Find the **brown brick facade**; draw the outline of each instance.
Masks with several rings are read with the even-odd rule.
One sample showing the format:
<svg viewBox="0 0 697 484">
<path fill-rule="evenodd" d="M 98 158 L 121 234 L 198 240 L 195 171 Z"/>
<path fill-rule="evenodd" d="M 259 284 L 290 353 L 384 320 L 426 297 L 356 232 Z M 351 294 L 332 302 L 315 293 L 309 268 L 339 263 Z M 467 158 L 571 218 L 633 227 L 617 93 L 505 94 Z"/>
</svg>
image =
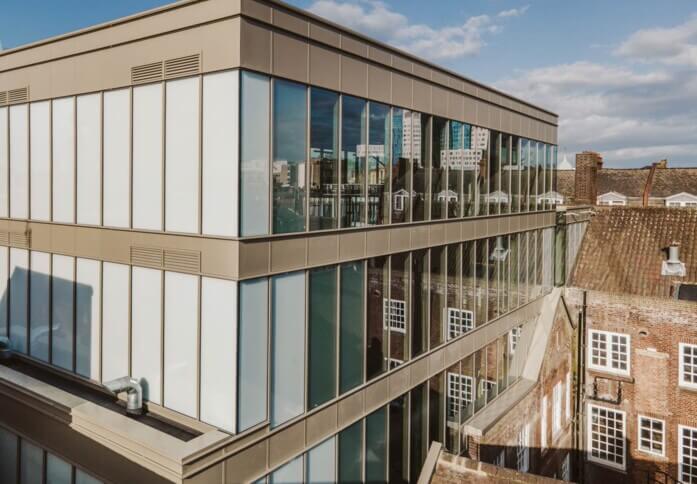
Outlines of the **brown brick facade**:
<svg viewBox="0 0 697 484">
<path fill-rule="evenodd" d="M 597 196 L 597 176 L 598 172 L 602 167 L 602 157 L 597 152 L 586 151 L 576 154 L 575 195 L 575 199 L 577 203 L 586 203 L 595 204 Z"/>
</svg>

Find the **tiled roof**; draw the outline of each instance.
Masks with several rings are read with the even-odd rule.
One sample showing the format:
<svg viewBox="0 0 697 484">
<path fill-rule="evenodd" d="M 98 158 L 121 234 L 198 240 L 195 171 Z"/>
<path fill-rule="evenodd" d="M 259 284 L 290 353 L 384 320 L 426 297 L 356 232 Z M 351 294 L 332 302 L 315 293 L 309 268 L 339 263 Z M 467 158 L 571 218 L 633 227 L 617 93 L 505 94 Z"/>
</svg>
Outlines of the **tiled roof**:
<svg viewBox="0 0 697 484">
<path fill-rule="evenodd" d="M 679 282 L 697 282 L 697 209 L 670 209 L 663 207 L 615 207 L 611 209 L 602 209 L 592 218 L 583 241 L 571 282 L 572 286 L 599 291 L 657 297 L 671 297 L 673 284 Z M 680 242 L 679 259 L 686 264 L 686 277 L 665 277 L 661 275 L 662 262 L 667 259 L 666 249 L 672 241 Z"/>
<path fill-rule="evenodd" d="M 613 191 L 629 197 L 642 197 L 647 178 L 650 170 L 646 169 L 602 169 L 598 171 L 597 184 L 597 194 L 600 195 Z"/>
<path fill-rule="evenodd" d="M 652 187 L 651 196 L 664 198 L 673 195 L 686 192 L 697 196 L 697 168 L 668 168 L 666 169 L 656 169 Z"/>
</svg>

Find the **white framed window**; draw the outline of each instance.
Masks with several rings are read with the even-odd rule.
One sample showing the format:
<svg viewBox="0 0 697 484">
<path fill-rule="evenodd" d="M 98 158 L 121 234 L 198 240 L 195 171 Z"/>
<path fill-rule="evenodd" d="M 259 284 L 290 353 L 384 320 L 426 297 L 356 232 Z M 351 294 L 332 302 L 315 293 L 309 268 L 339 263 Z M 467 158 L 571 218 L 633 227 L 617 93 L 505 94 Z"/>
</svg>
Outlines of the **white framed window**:
<svg viewBox="0 0 697 484">
<path fill-rule="evenodd" d="M 516 449 L 516 467 L 519 472 L 527 472 L 529 468 L 529 440 L 530 428 L 529 424 L 525 424 L 520 430 L 518 435 Z"/>
<path fill-rule="evenodd" d="M 448 416 L 452 418 L 457 417 L 460 411 L 473 402 L 473 377 L 457 373 L 447 372 L 448 410 Z"/>
<path fill-rule="evenodd" d="M 637 438 L 638 446 L 638 450 L 654 455 L 661 456 L 665 456 L 665 421 L 641 415 L 638 415 L 638 433 Z"/>
<path fill-rule="evenodd" d="M 679 385 L 684 387 L 693 388 L 697 388 L 697 345 L 683 343 L 679 343 Z"/>
<path fill-rule="evenodd" d="M 547 396 L 543 396 L 541 403 L 540 424 L 540 446 L 543 451 L 547 448 L 547 405 L 548 401 Z"/>
<path fill-rule="evenodd" d="M 552 421 L 552 435 L 555 436 L 561 431 L 562 427 L 562 401 L 563 385 L 561 381 L 556 383 L 553 389 Z"/>
<path fill-rule="evenodd" d="M 505 467 L 505 449 L 502 449 L 495 459 L 494 464 L 495 465 L 499 467 Z"/>
<path fill-rule="evenodd" d="M 571 416 L 571 393 L 572 389 L 571 382 L 571 373 L 569 370 L 566 374 L 566 387 L 565 410 L 565 418 L 568 420 Z"/>
<path fill-rule="evenodd" d="M 624 470 L 626 465 L 626 444 L 625 440 L 626 418 L 625 412 L 609 408 L 588 404 L 588 440 L 587 444 L 589 460 L 595 462 L 619 469 Z"/>
<path fill-rule="evenodd" d="M 626 334 L 595 330 L 589 330 L 589 367 L 592 369 L 623 375 L 629 375 L 630 371 L 630 347 L 631 341 L 630 336 Z"/>
<path fill-rule="evenodd" d="M 406 197 L 407 196 L 401 195 L 395 195 L 393 199 L 393 209 L 396 211 L 404 211 L 404 201 Z"/>
<path fill-rule="evenodd" d="M 571 467 L 570 457 L 570 453 L 567 453 L 563 460 L 561 464 L 560 476 L 562 480 L 566 481 L 570 481 L 571 479 L 570 471 Z"/>
<path fill-rule="evenodd" d="M 512 356 L 514 354 L 518 345 L 522 331 L 522 326 L 518 326 L 511 329 L 508 334 L 509 346 L 509 352 Z"/>
<path fill-rule="evenodd" d="M 447 324 L 449 339 L 455 338 L 472 330 L 474 326 L 473 325 L 474 317 L 472 311 L 453 308 L 447 308 Z"/>
<path fill-rule="evenodd" d="M 492 380 L 484 379 L 479 379 L 479 393 L 483 395 L 487 401 L 491 398 L 497 394 L 497 382 Z"/>
<path fill-rule="evenodd" d="M 404 361 L 400 359 L 394 358 L 386 358 L 388 369 L 391 370 L 396 368 L 404 363 Z"/>
<path fill-rule="evenodd" d="M 383 300 L 383 327 L 397 332 L 406 333 L 406 306 L 405 301 L 385 298 Z"/>
<path fill-rule="evenodd" d="M 678 478 L 680 482 L 691 483 L 697 483 L 697 428 L 678 425 L 679 437 L 678 457 L 679 471 Z"/>
</svg>

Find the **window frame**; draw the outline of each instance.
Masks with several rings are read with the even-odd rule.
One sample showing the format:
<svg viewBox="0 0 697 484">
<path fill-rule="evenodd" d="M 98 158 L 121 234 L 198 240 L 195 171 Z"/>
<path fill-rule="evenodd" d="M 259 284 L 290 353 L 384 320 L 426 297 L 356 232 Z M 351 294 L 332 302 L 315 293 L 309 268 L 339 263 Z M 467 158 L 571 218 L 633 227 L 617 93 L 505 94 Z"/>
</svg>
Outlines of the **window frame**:
<svg viewBox="0 0 697 484">
<path fill-rule="evenodd" d="M 516 451 L 516 469 L 521 472 L 528 472 L 530 465 L 530 455 L 529 451 L 530 439 L 530 424 L 526 422 L 520 429 L 518 433 L 515 449 Z"/>
<path fill-rule="evenodd" d="M 622 410 L 591 404 L 589 402 L 587 416 L 587 428 L 590 430 L 587 432 L 586 449 L 588 461 L 592 462 L 615 469 L 626 471 L 627 456 L 626 419 L 626 412 Z M 592 422 L 594 409 L 603 410 L 607 412 L 611 412 L 621 417 L 622 433 L 622 463 L 620 464 L 598 457 L 594 457 L 592 453 L 593 449 L 593 439 Z"/>
<path fill-rule="evenodd" d="M 630 376 L 631 372 L 631 335 L 626 333 L 620 333 L 589 328 L 588 333 L 587 354 L 588 368 L 597 371 L 622 376 Z M 612 345 L 611 338 L 617 336 L 626 338 L 627 353 L 626 354 L 626 370 L 614 368 L 612 367 L 613 357 L 611 346 Z M 605 357 L 606 363 L 603 365 L 593 363 L 593 334 L 600 334 L 605 335 Z"/>
<path fill-rule="evenodd" d="M 637 450 L 640 452 L 659 457 L 665 457 L 666 429 L 665 420 L 651 417 L 641 414 L 637 414 Z M 652 422 L 660 422 L 661 426 L 660 435 L 661 433 L 661 438 L 660 443 L 662 451 L 660 453 L 642 446 L 642 437 L 641 432 L 643 428 L 642 425 L 642 419 Z M 649 430 L 652 435 L 649 439 L 650 443 L 653 443 L 653 429 L 649 427 Z"/>
<path fill-rule="evenodd" d="M 448 403 L 447 408 L 448 417 L 455 417 L 456 415 L 451 412 L 453 404 L 457 405 L 458 411 L 466 407 L 474 402 L 475 395 L 474 378 L 473 376 L 452 372 L 446 372 L 447 377 L 446 380 Z M 457 390 L 451 384 L 457 382 Z"/>
<path fill-rule="evenodd" d="M 383 297 L 383 329 L 388 329 L 395 332 L 406 334 L 407 330 L 407 308 L 406 301 Z M 395 314 L 395 310 L 401 311 L 401 314 Z M 403 320 L 396 319 L 401 317 Z"/>
<path fill-rule="evenodd" d="M 448 335 L 449 339 L 454 339 L 473 330 L 474 328 L 474 312 L 471 310 L 447 307 L 447 320 L 446 320 Z"/>
<path fill-rule="evenodd" d="M 684 438 L 684 432 L 686 431 L 693 432 L 697 433 L 697 427 L 692 427 L 685 425 L 679 424 L 678 427 L 678 450 L 677 448 L 678 456 L 677 464 L 678 470 L 678 477 L 679 481 L 683 481 L 683 468 L 684 448 L 682 443 Z"/>
<path fill-rule="evenodd" d="M 689 343 L 679 342 L 679 362 L 678 379 L 679 387 L 688 389 L 697 390 L 697 360 L 696 362 L 693 375 L 694 375 L 694 382 L 688 381 L 685 380 L 685 364 L 684 360 L 685 356 L 685 348 L 690 347 L 693 353 L 692 357 L 697 359 L 697 345 Z"/>
</svg>

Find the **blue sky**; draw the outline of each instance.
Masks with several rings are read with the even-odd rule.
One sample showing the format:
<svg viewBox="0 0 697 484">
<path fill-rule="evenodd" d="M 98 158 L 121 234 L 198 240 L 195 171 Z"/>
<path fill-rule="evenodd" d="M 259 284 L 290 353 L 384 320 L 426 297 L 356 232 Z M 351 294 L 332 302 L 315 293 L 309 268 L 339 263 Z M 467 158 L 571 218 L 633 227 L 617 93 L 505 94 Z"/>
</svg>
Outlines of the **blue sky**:
<svg viewBox="0 0 697 484">
<path fill-rule="evenodd" d="M 668 3 L 643 0 L 586 0 L 579 2 L 549 0 L 290 0 L 292 4 L 309 10 L 459 72 L 541 105 L 561 115 L 559 145 L 572 159 L 575 152 L 585 149 L 597 150 L 604 154 L 607 166 L 640 166 L 661 158 L 669 158 L 669 165 L 697 165 L 697 4 L 692 0 L 672 0 Z M 91 25 L 168 3 L 160 0 L 94 0 L 88 4 L 75 0 L 3 0 L 3 13 L 0 17 L 0 43 L 8 48 Z"/>
</svg>

